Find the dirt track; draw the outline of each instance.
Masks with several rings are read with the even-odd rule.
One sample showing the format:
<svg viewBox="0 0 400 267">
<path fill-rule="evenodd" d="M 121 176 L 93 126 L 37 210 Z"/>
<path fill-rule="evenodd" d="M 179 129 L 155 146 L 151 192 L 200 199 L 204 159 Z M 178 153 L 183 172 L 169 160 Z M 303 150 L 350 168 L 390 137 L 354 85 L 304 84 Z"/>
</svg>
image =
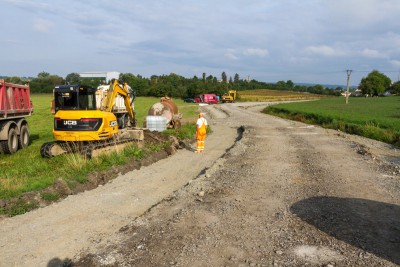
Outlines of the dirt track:
<svg viewBox="0 0 400 267">
<path fill-rule="evenodd" d="M 123 175 L 96 189 L 72 196 L 56 204 L 19 216 L 0 221 L 0 266 L 59 266 L 72 259 L 74 266 L 370 266 L 400 266 L 400 151 L 378 142 L 312 126 L 268 116 L 258 111 L 267 104 L 238 103 L 204 107 L 214 132 L 206 139 L 206 153 L 196 155 L 190 147 L 152 165 Z"/>
</svg>

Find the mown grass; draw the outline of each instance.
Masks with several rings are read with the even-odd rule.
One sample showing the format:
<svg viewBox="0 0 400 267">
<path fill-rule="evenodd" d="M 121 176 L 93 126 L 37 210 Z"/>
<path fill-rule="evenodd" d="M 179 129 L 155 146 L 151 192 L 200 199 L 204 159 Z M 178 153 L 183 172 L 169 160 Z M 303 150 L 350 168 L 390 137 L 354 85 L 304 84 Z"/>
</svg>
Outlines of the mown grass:
<svg viewBox="0 0 400 267">
<path fill-rule="evenodd" d="M 281 104 L 268 107 L 265 110 L 266 113 L 297 120 L 309 123 L 321 125 L 322 127 L 340 130 L 349 133 L 363 136 L 398 146 L 400 146 L 400 97 L 393 96 L 391 97 L 357 98 L 350 98 L 349 103 L 345 104 L 345 99 L 341 97 L 321 99 L 317 101 Z"/>
<path fill-rule="evenodd" d="M 243 102 L 262 102 L 285 101 L 302 100 L 319 99 L 327 96 L 305 93 L 297 92 L 283 91 L 264 89 L 259 89 L 257 90 L 247 90 L 238 92 L 238 101 Z"/>
<path fill-rule="evenodd" d="M 43 159 L 40 154 L 40 148 L 43 143 L 54 140 L 52 132 L 53 124 L 53 116 L 50 110 L 50 104 L 52 96 L 49 94 L 36 94 L 32 96 L 34 108 L 34 114 L 28 120 L 31 136 L 31 143 L 26 149 L 20 150 L 16 153 L 12 155 L 4 155 L 0 154 L 0 199 L 7 199 L 19 196 L 25 192 L 41 190 L 53 184 L 57 178 L 61 178 L 72 184 L 75 182 L 82 183 L 86 182 L 88 173 L 108 169 L 115 165 L 121 165 L 133 158 L 139 159 L 146 156 L 146 150 L 140 149 L 134 145 L 128 147 L 119 153 L 115 153 L 98 157 L 91 160 L 85 160 L 79 155 L 74 154 L 64 155 L 49 159 Z M 172 99 L 178 107 L 188 125 L 183 125 L 182 129 L 174 130 L 168 130 L 168 134 L 177 135 L 181 138 L 188 138 L 193 137 L 195 129 L 194 123 L 198 109 L 198 105 L 186 103 L 179 99 Z M 161 100 L 159 98 L 149 97 L 138 97 L 135 101 L 135 110 L 139 126 L 142 126 L 149 109 L 153 104 Z M 44 195 L 43 198 L 56 198 L 56 196 Z M 153 150 L 162 149 L 153 146 Z M 21 206 L 22 211 L 26 209 L 26 207 Z"/>
</svg>

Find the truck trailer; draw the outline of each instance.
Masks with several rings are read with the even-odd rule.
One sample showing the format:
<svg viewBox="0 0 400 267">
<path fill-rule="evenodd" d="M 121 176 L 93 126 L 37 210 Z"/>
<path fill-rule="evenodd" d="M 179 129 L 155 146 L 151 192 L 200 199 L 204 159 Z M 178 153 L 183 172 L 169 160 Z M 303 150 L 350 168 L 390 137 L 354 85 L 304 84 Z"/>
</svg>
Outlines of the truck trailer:
<svg viewBox="0 0 400 267">
<path fill-rule="evenodd" d="M 29 84 L 23 85 L 5 82 L 4 80 L 0 79 L 0 153 L 5 154 L 13 154 L 19 149 L 26 148 L 29 144 L 30 133 L 26 117 L 31 116 L 33 110 L 33 106 L 30 97 L 30 88 Z"/>
</svg>

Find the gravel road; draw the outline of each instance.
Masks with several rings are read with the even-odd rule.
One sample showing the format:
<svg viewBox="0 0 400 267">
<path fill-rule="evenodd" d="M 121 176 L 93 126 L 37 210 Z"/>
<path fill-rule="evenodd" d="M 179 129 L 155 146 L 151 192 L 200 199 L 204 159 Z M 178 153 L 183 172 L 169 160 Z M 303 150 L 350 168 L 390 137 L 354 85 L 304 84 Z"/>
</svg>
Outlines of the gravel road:
<svg viewBox="0 0 400 267">
<path fill-rule="evenodd" d="M 235 103 L 201 107 L 203 108 L 214 132 L 207 137 L 205 154 L 193 153 L 194 144 L 180 150 L 174 155 L 139 170 L 129 172 L 93 190 L 70 196 L 60 202 L 29 213 L 0 221 L 0 266 L 301 266 L 400 266 L 400 150 L 372 140 L 261 114 L 259 110 L 271 103 Z"/>
</svg>

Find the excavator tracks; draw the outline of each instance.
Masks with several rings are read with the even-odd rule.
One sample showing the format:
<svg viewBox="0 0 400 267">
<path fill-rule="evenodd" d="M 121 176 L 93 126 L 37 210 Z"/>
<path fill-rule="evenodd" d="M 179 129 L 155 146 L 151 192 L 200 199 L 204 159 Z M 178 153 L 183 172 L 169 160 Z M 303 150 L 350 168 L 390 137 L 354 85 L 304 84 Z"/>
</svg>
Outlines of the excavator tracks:
<svg viewBox="0 0 400 267">
<path fill-rule="evenodd" d="M 57 141 L 49 142 L 45 143 L 41 146 L 40 153 L 43 158 L 50 158 L 64 154 L 73 153 L 77 153 L 81 154 L 84 158 L 89 159 L 109 150 L 118 150 L 122 145 L 126 145 L 134 142 L 138 143 L 144 140 L 143 130 L 129 130 L 124 132 L 125 134 L 117 137 L 113 137 L 105 140 L 97 141 Z"/>
</svg>

